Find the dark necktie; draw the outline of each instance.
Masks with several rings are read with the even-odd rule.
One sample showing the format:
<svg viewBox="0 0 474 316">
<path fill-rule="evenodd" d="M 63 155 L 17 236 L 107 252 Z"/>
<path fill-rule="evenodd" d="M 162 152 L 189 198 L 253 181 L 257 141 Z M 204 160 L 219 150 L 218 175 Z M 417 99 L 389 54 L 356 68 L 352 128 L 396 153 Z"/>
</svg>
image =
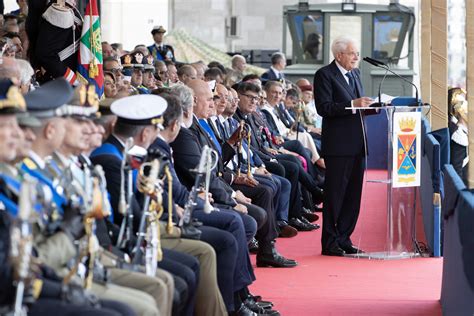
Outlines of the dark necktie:
<svg viewBox="0 0 474 316">
<path fill-rule="evenodd" d="M 351 72 L 350 71 L 345 74 L 348 77 L 349 81 L 349 85 L 351 89 L 352 92 L 353 90 L 354 95 L 357 95 L 356 87 L 355 85 L 355 81 L 353 76 Z"/>
<path fill-rule="evenodd" d="M 228 136 L 227 138 L 224 128 L 224 127 L 220 121 L 218 117 L 215 122 L 219 133 L 222 140 L 223 141 L 227 140 Z"/>
</svg>

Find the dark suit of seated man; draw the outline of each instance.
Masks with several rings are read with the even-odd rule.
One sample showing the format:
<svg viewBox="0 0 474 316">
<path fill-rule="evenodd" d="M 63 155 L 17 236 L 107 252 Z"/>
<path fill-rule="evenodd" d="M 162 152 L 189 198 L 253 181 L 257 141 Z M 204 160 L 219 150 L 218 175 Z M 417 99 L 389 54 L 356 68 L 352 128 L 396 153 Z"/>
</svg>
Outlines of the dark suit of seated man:
<svg viewBox="0 0 474 316">
<path fill-rule="evenodd" d="M 359 213 L 362 190 L 366 151 L 366 143 L 363 119 L 366 113 L 356 110 L 357 107 L 369 106 L 373 102 L 371 98 L 363 97 L 364 94 L 359 71 L 356 67 L 359 60 L 359 52 L 353 40 L 346 38 L 337 38 L 332 44 L 332 49 L 334 61 L 316 72 L 314 79 L 315 102 L 318 114 L 323 117 L 322 132 L 322 154 L 325 160 L 326 167 L 325 190 L 324 212 L 322 238 L 322 255 L 342 256 L 346 254 L 355 254 L 361 251 L 353 246 L 350 237 L 355 228 Z M 347 107 L 353 107 L 353 110 L 346 110 Z"/>
<path fill-rule="evenodd" d="M 257 262 L 259 266 L 291 267 L 296 265 L 296 262 L 285 258 L 278 254 L 273 245 L 273 240 L 277 237 L 276 225 L 273 210 L 272 197 L 265 187 L 255 186 L 245 193 L 252 191 L 252 201 L 239 192 L 236 193 L 229 183 L 233 182 L 234 188 L 243 189 L 249 188 L 245 178 L 240 179 L 230 172 L 224 169 L 222 160 L 219 159 L 217 167 L 213 172 L 211 177 L 210 190 L 216 202 L 237 208 L 252 215 L 267 217 L 258 231 L 256 237 L 259 242 L 259 252 L 257 256 Z M 206 145 L 213 149 L 218 150 L 210 135 L 202 128 L 197 119 L 199 117 L 207 119 L 209 111 L 209 104 L 213 102 L 212 92 L 206 82 L 199 80 L 192 80 L 189 85 L 194 92 L 194 105 L 188 110 L 187 119 L 189 129 L 182 129 L 175 141 L 171 143 L 177 173 L 183 183 L 189 188 L 194 184 L 194 174 L 189 171 L 197 166 L 201 155 L 202 147 Z M 230 146 L 228 143 L 222 147 L 222 156 L 227 157 L 224 147 Z M 242 184 L 235 185 L 238 180 Z M 241 208 L 243 202 L 245 207 Z M 255 202 L 258 206 L 253 205 Z"/>
<path fill-rule="evenodd" d="M 218 265 L 218 278 L 219 286 L 224 297 L 231 301 L 233 297 L 239 298 L 248 292 L 247 288 L 255 279 L 249 256 L 244 228 L 244 222 L 248 223 L 248 226 L 252 226 L 252 238 L 256 231 L 256 224 L 254 219 L 245 214 L 239 215 L 236 211 L 227 209 L 219 209 L 208 214 L 204 213 L 204 201 L 198 197 L 196 201 L 197 204 L 193 211 L 192 216 L 203 222 L 205 226 L 213 227 L 232 233 L 236 240 L 238 249 L 236 253 L 237 258 L 233 275 L 229 275 L 230 269 L 223 266 L 223 264 Z M 173 198 L 176 204 L 184 208 L 189 198 L 190 193 L 185 186 L 182 185 L 175 172 L 169 143 L 173 141 L 180 131 L 182 119 L 182 111 L 179 99 L 175 96 L 167 93 L 159 94 L 168 101 L 168 107 L 163 116 L 163 125 L 164 129 L 160 131 L 158 137 L 149 148 L 158 149 L 170 160 L 169 168 L 173 178 L 173 189 L 172 187 Z M 218 262 L 224 263 L 232 259 L 232 256 L 220 251 L 217 257 Z M 242 304 L 241 300 L 235 300 L 233 310 L 239 310 Z"/>
</svg>

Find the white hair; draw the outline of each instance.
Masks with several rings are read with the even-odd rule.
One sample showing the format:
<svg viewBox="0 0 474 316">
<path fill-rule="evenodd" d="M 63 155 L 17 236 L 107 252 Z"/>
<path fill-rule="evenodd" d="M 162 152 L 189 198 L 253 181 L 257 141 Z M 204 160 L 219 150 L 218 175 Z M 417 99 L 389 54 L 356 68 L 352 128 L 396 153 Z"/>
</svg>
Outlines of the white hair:
<svg viewBox="0 0 474 316">
<path fill-rule="evenodd" d="M 188 112 L 189 110 L 193 105 L 193 98 L 194 94 L 192 89 L 187 86 L 181 84 L 179 85 L 175 85 L 170 88 L 170 90 L 171 94 L 175 95 L 180 101 L 183 112 Z"/>
<path fill-rule="evenodd" d="M 346 37 L 342 36 L 337 38 L 332 42 L 331 49 L 332 53 L 334 57 L 335 58 L 338 53 L 344 52 L 349 44 L 355 45 L 355 43 L 353 39 Z"/>
<path fill-rule="evenodd" d="M 20 80 L 21 84 L 29 84 L 34 74 L 34 71 L 32 67 L 28 61 L 21 59 L 16 59 L 17 64 L 20 71 Z"/>
<path fill-rule="evenodd" d="M 232 56 L 231 61 L 232 66 L 238 65 L 237 64 L 237 62 L 240 61 L 245 61 L 245 58 L 241 55 L 237 55 L 239 54 Z"/>
</svg>

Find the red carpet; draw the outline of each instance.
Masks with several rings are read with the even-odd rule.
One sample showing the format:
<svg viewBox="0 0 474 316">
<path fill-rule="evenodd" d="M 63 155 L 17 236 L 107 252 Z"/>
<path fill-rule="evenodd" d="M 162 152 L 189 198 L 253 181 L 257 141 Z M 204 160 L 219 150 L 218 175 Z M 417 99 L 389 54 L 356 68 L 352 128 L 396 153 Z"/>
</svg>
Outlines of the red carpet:
<svg viewBox="0 0 474 316">
<path fill-rule="evenodd" d="M 299 266 L 291 269 L 256 268 L 257 280 L 251 289 L 254 294 L 262 295 L 266 299 L 274 302 L 276 308 L 283 316 L 327 315 L 441 315 L 441 308 L 439 303 L 442 269 L 442 259 L 424 258 L 384 261 L 321 256 L 320 230 L 312 232 L 300 233 L 296 237 L 289 239 L 278 239 L 277 246 L 280 253 L 299 262 Z M 370 251 L 380 250 L 384 243 L 386 234 L 385 221 L 385 186 L 378 184 L 369 184 L 365 186 L 361 213 L 356 230 L 352 238 L 354 243 L 360 243 L 362 249 Z M 371 171 L 369 177 L 381 175 L 380 171 Z"/>
</svg>

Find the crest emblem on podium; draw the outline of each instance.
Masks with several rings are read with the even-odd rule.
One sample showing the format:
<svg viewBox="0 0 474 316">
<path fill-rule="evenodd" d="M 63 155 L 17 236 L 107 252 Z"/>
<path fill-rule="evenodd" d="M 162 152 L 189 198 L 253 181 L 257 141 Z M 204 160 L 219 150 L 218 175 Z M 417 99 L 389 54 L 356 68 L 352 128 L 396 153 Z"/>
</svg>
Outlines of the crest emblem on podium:
<svg viewBox="0 0 474 316">
<path fill-rule="evenodd" d="M 417 112 L 395 113 L 393 123 L 393 177 L 393 187 L 411 187 L 420 185 L 420 139 L 421 113 Z"/>
</svg>

